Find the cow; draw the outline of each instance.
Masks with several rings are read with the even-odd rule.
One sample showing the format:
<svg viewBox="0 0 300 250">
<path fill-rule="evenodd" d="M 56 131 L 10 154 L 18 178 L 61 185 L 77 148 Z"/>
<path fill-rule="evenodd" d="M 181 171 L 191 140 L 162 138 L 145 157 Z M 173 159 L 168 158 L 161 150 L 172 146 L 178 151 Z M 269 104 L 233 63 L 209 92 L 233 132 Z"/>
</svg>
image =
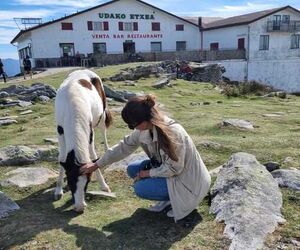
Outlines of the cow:
<svg viewBox="0 0 300 250">
<path fill-rule="evenodd" d="M 55 114 L 59 147 L 59 160 L 60 170 L 54 194 L 54 199 L 57 200 L 61 198 L 63 194 L 63 182 L 64 174 L 66 174 L 68 186 L 71 191 L 74 204 L 74 210 L 78 212 L 83 212 L 86 206 L 85 199 L 85 194 L 90 177 L 86 175 L 80 175 L 79 171 L 81 166 L 97 159 L 97 155 L 95 151 L 94 140 L 94 129 L 99 125 L 104 142 L 105 151 L 108 147 L 106 133 L 106 129 L 112 124 L 112 116 L 107 106 L 105 93 L 101 80 L 97 74 L 89 70 L 77 70 L 69 74 L 58 89 L 55 101 Z M 99 182 L 101 191 L 111 192 L 102 175 L 99 169 L 96 172 L 96 178 Z"/>
</svg>

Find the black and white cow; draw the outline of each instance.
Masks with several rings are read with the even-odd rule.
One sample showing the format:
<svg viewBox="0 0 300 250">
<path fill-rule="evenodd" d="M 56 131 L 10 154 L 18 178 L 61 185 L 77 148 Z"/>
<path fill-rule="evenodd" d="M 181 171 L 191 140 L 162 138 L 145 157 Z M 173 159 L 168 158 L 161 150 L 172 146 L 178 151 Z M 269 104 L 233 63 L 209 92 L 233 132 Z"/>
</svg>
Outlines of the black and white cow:
<svg viewBox="0 0 300 250">
<path fill-rule="evenodd" d="M 104 141 L 105 150 L 108 149 L 106 134 L 106 130 L 112 122 L 112 117 L 107 107 L 105 94 L 101 80 L 97 74 L 89 70 L 78 70 L 71 73 L 63 82 L 57 92 L 55 103 L 55 113 L 59 145 L 59 154 L 60 172 L 54 196 L 56 200 L 61 198 L 63 194 L 63 189 L 62 189 L 64 173 L 66 174 L 68 185 L 71 191 L 74 202 L 74 210 L 78 212 L 83 211 L 86 205 L 85 200 L 85 193 L 90 177 L 84 175 L 80 175 L 79 170 L 82 165 L 97 159 L 94 144 L 94 128 L 99 125 Z M 96 170 L 96 177 L 100 184 L 101 190 L 111 192 L 102 175 L 100 170 Z"/>
</svg>

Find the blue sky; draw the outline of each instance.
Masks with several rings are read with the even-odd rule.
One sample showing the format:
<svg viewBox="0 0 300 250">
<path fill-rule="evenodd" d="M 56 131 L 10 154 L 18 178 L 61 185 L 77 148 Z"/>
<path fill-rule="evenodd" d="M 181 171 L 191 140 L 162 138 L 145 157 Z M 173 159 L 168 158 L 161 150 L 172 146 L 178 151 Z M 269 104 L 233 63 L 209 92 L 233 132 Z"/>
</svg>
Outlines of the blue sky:
<svg viewBox="0 0 300 250">
<path fill-rule="evenodd" d="M 19 31 L 19 30 L 13 18 L 16 17 L 20 18 L 29 17 L 42 18 L 43 22 L 45 22 L 62 17 L 62 16 L 71 14 L 77 11 L 80 11 L 109 1 L 105 0 L 25 0 L 0 0 L 0 58 L 12 58 L 17 59 L 17 48 L 10 44 L 10 42 Z M 146 2 L 177 15 L 182 16 L 201 16 L 228 17 L 262 10 L 290 5 L 300 10 L 300 0 L 263 0 L 265 1 L 257 0 L 172 0 L 143 0 Z"/>
</svg>

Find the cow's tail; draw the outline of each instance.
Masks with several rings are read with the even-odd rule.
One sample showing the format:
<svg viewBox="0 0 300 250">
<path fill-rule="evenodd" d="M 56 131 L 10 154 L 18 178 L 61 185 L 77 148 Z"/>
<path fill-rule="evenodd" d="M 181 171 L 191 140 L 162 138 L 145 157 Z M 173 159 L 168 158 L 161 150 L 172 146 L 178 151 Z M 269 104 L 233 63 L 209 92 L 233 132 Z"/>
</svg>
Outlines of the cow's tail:
<svg viewBox="0 0 300 250">
<path fill-rule="evenodd" d="M 108 107 L 106 107 L 105 112 L 105 125 L 107 129 L 111 124 L 112 124 L 113 120 L 112 114 L 110 110 L 109 111 Z"/>
<path fill-rule="evenodd" d="M 91 79 L 92 84 L 94 85 L 102 101 L 103 105 L 103 109 L 105 113 L 105 125 L 107 129 L 111 124 L 112 124 L 113 120 L 112 114 L 111 113 L 109 109 L 108 109 L 106 97 L 104 89 L 102 82 L 100 78 L 99 78 L 96 77 Z"/>
</svg>

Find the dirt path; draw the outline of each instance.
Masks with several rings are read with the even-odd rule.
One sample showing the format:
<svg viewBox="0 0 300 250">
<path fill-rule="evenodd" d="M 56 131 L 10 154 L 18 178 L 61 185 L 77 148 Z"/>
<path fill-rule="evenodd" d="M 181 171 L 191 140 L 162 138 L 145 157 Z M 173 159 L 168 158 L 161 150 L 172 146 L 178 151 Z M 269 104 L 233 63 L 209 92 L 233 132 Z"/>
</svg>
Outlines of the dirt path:
<svg viewBox="0 0 300 250">
<path fill-rule="evenodd" d="M 70 71 L 81 68 L 79 67 L 61 67 L 57 68 L 48 68 L 44 70 L 46 71 L 35 71 L 39 73 L 32 75 L 32 79 L 36 79 L 47 76 L 55 74 L 61 72 Z M 11 77 L 7 79 L 7 83 L 16 83 L 24 81 L 24 77 L 22 76 L 18 77 Z M 26 80 L 30 79 L 30 76 L 28 75 L 26 75 Z M 4 83 L 2 79 L 1 79 L 0 83 Z"/>
</svg>

